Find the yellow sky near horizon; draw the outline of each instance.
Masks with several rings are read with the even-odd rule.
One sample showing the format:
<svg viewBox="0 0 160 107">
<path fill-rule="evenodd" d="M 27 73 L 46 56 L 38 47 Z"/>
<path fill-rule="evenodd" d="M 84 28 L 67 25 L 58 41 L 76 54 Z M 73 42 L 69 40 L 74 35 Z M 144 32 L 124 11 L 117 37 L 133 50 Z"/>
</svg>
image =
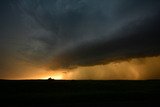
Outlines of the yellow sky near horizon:
<svg viewBox="0 0 160 107">
<path fill-rule="evenodd" d="M 54 79 L 74 80 L 81 80 L 85 79 L 94 80 L 137 80 L 156 79 L 160 79 L 160 56 L 155 57 L 137 58 L 125 61 L 114 62 L 107 64 L 103 65 L 99 65 L 83 67 L 78 67 L 74 69 L 66 70 L 57 70 L 55 71 L 49 70 L 42 66 L 43 67 L 38 67 L 29 65 L 27 66 L 22 64 L 16 72 L 14 71 L 15 72 L 10 71 L 10 73 L 3 75 L 0 76 L 0 78 L 5 79 L 46 79 L 50 77 L 51 77 Z"/>
</svg>

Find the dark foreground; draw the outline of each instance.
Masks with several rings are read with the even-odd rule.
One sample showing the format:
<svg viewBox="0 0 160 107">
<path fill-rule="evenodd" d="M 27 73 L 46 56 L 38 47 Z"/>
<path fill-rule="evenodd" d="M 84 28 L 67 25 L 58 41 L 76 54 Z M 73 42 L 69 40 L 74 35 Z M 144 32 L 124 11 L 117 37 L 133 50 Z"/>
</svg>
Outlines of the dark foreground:
<svg viewBox="0 0 160 107">
<path fill-rule="evenodd" d="M 110 106 L 108 107 L 117 106 L 151 106 L 158 104 L 159 107 L 160 105 L 160 82 L 159 80 L 137 81 L 88 81 L 90 80 L 84 81 L 75 81 L 77 80 L 66 81 L 58 80 L 60 81 L 52 80 L 18 80 L 20 81 L 13 80 L 15 81 L 7 80 L 1 80 L 0 83 L 0 107 L 41 107 L 41 106 L 45 107 L 49 106 L 50 107 L 71 107 L 69 106 L 78 107 L 87 107 L 85 106 L 91 107 L 95 106 L 99 107 Z"/>
</svg>

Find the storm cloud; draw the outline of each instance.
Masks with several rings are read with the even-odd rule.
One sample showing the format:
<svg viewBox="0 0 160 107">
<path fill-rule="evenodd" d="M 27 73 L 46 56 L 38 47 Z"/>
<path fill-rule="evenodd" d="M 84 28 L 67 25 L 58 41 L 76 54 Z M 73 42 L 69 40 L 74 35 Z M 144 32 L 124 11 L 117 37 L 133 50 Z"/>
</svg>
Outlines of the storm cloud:
<svg viewBox="0 0 160 107">
<path fill-rule="evenodd" d="M 1 1 L 2 8 L 0 12 L 2 16 L 0 21 L 1 21 L 1 37 L 1 49 L 2 53 L 0 62 L 2 67 L 8 66 L 8 60 L 15 60 L 33 63 L 33 64 L 42 66 L 46 66 L 50 69 L 68 69 L 75 68 L 81 66 L 89 66 L 105 64 L 112 62 L 131 59 L 134 58 L 139 58 L 156 56 L 160 56 L 160 29 L 160 1 L 156 0 L 13 0 L 8 0 L 4 1 Z"/>
</svg>

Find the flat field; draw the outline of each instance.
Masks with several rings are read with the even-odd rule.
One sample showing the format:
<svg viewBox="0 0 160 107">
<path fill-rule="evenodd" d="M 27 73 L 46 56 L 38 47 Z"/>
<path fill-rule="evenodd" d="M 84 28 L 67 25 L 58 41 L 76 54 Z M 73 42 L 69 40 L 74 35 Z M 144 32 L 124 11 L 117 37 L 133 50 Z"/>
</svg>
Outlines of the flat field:
<svg viewBox="0 0 160 107">
<path fill-rule="evenodd" d="M 78 107 L 86 106 L 91 107 L 96 106 L 98 107 L 107 106 L 111 107 L 116 106 L 140 106 L 138 105 L 147 106 L 151 105 L 150 106 L 156 105 L 160 106 L 160 80 L 148 80 L 142 81 L 112 80 L 108 81 L 98 80 L 0 80 L 0 107 L 39 107 L 43 106 L 45 107 L 49 106 L 54 107 L 71 107 L 69 106 Z"/>
</svg>

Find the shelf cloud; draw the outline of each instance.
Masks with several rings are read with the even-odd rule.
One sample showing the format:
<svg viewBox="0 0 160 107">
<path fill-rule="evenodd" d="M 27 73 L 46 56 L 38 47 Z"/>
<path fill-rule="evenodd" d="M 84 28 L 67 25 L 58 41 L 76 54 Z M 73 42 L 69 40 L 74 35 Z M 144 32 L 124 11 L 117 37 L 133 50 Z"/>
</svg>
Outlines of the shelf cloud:
<svg viewBox="0 0 160 107">
<path fill-rule="evenodd" d="M 79 67 L 101 65 L 107 64 L 112 62 L 121 61 L 127 60 L 135 58 L 140 58 L 151 57 L 160 55 L 160 30 L 159 32 L 160 24 L 160 1 L 156 0 L 120 0 L 103 0 L 99 1 L 95 0 L 36 0 L 18 0 L 14 1 L 10 0 L 0 1 L 0 12 L 1 16 L 0 21 L 1 22 L 0 29 L 0 41 L 1 45 L 0 48 L 2 52 L 0 54 L 0 64 L 1 68 L 9 68 L 14 65 L 8 63 L 10 60 L 24 62 L 28 62 L 38 66 L 45 66 L 49 69 L 55 70 L 58 69 L 70 69 Z"/>
</svg>

